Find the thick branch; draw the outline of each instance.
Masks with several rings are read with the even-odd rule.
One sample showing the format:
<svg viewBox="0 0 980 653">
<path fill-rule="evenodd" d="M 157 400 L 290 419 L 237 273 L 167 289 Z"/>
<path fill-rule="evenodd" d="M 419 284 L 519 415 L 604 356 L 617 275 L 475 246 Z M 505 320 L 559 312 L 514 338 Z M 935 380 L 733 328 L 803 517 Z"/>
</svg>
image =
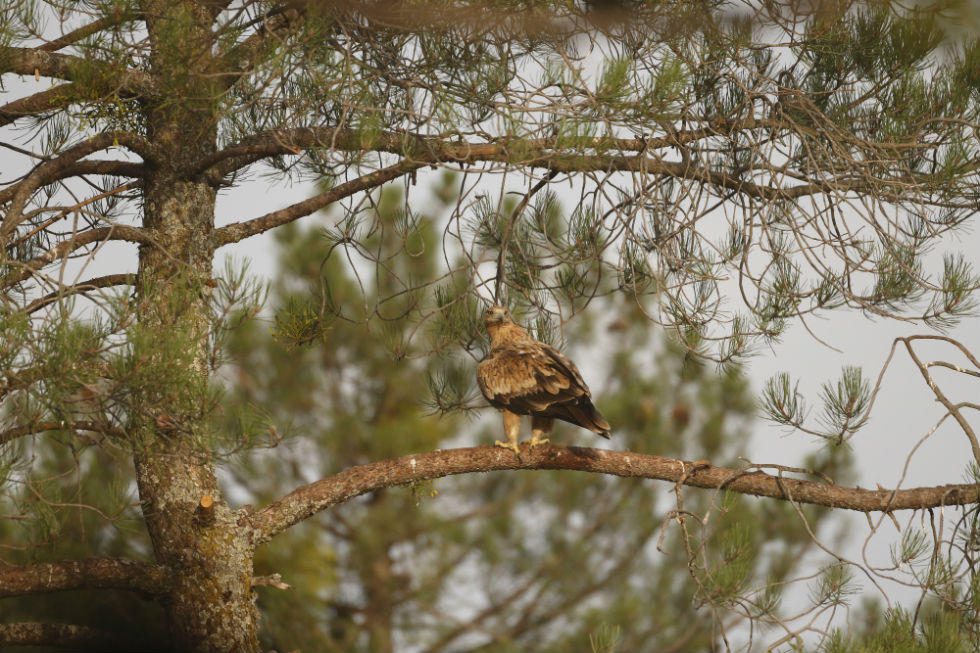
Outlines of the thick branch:
<svg viewBox="0 0 980 653">
<path fill-rule="evenodd" d="M 821 179 L 788 187 L 761 185 L 723 172 L 713 171 L 695 163 L 667 161 L 652 152 L 668 148 L 682 148 L 698 139 L 729 134 L 750 127 L 743 121 L 714 121 L 707 127 L 675 132 L 661 138 L 631 139 L 600 137 L 585 137 L 559 140 L 554 138 L 524 139 L 507 138 L 496 142 L 454 142 L 442 138 L 384 131 L 367 140 L 363 132 L 337 127 L 302 128 L 278 130 L 261 134 L 216 153 L 201 162 L 192 174 L 207 171 L 218 181 L 225 176 L 260 159 L 275 155 L 298 154 L 304 149 L 323 148 L 350 152 L 375 151 L 400 154 L 409 159 L 429 164 L 442 163 L 469 164 L 481 161 L 493 161 L 544 168 L 561 173 L 630 171 L 700 181 L 768 201 L 780 198 L 796 198 L 828 192 L 844 192 L 867 189 L 867 182 L 846 174 L 838 179 Z M 775 121 L 764 121 L 771 128 L 785 128 L 785 124 Z M 583 154 L 582 149 L 592 150 L 594 154 Z"/>
<path fill-rule="evenodd" d="M 663 480 L 706 489 L 721 489 L 752 495 L 863 512 L 892 511 L 978 503 L 980 488 L 976 485 L 950 485 L 900 490 L 870 490 L 832 485 L 827 483 L 780 477 L 758 471 L 742 471 L 658 456 L 588 448 L 539 445 L 532 454 L 525 447 L 520 458 L 503 449 L 489 446 L 444 450 L 402 457 L 353 467 L 330 477 L 299 488 L 259 511 L 253 516 L 256 544 L 265 542 L 284 530 L 318 512 L 359 495 L 384 488 L 464 473 L 525 469 L 561 469 Z"/>
<path fill-rule="evenodd" d="M 771 199 L 777 195 L 796 197 L 817 191 L 815 185 L 808 185 L 780 191 L 735 179 L 724 174 L 691 167 L 687 164 L 667 162 L 647 157 L 641 153 L 634 156 L 576 155 L 558 155 L 544 151 L 528 154 L 519 161 L 512 161 L 509 147 L 505 144 L 454 144 L 425 141 L 435 149 L 418 151 L 396 164 L 359 177 L 306 200 L 258 218 L 220 228 L 215 231 L 216 246 L 231 244 L 310 214 L 334 202 L 358 192 L 374 188 L 403 175 L 436 163 L 470 164 L 479 161 L 498 161 L 547 168 L 552 172 L 631 171 L 676 177 L 697 178 L 716 185 Z M 241 146 L 237 151 L 236 158 L 229 160 L 236 164 L 245 159 L 250 161 L 284 152 L 299 153 L 289 143 Z M 374 142 L 370 147 L 383 151 L 396 151 L 408 145 L 389 133 L 393 140 Z M 352 146 L 338 138 L 338 148 Z M 210 160 L 201 165 L 216 163 Z M 347 138 L 354 134 L 345 132 Z"/>
<path fill-rule="evenodd" d="M 98 70 L 101 78 L 92 82 L 104 92 L 109 91 L 129 96 L 147 96 L 156 95 L 156 85 L 153 77 L 146 73 L 131 69 L 118 70 L 110 67 L 104 63 L 80 57 L 46 51 L 42 48 L 7 47 L 0 47 L 0 57 L 6 65 L 2 73 L 10 72 L 25 75 L 38 75 L 72 81 L 77 69 Z"/>
<path fill-rule="evenodd" d="M 118 589 L 135 591 L 153 596 L 161 595 L 167 590 L 170 576 L 168 569 L 159 565 L 118 558 L 90 558 L 86 560 L 39 563 L 11 568 L 0 572 L 0 598 L 82 589 Z"/>
<path fill-rule="evenodd" d="M 366 137 L 362 131 L 332 126 L 313 128 L 298 128 L 280 129 L 261 133 L 215 153 L 200 163 L 197 173 L 214 166 L 223 176 L 262 158 L 285 154 L 296 154 L 305 149 L 330 149 L 353 152 L 369 150 L 407 155 L 414 154 L 427 154 L 437 158 L 444 158 L 454 153 L 458 161 L 461 151 L 471 152 L 476 148 L 490 147 L 497 151 L 511 143 L 519 147 L 523 153 L 531 149 L 542 151 L 554 149 L 558 144 L 555 138 L 516 140 L 499 143 L 479 143 L 453 142 L 443 138 L 388 131 Z M 625 139 L 584 137 L 579 139 L 568 139 L 562 142 L 569 147 L 595 148 L 604 151 L 640 151 L 673 145 L 685 137 L 679 134 L 669 139 Z"/>
<path fill-rule="evenodd" d="M 101 649 L 122 650 L 119 641 L 110 634 L 92 627 L 76 625 L 22 622 L 16 623 L 0 624 L 0 645 L 7 647 L 14 646 L 18 647 L 27 646 L 81 650 L 97 650 Z"/>
<path fill-rule="evenodd" d="M 13 122 L 22 117 L 37 115 L 66 107 L 76 98 L 76 88 L 74 84 L 68 83 L 10 102 L 0 108 L 0 126 L 4 126 Z"/>
</svg>

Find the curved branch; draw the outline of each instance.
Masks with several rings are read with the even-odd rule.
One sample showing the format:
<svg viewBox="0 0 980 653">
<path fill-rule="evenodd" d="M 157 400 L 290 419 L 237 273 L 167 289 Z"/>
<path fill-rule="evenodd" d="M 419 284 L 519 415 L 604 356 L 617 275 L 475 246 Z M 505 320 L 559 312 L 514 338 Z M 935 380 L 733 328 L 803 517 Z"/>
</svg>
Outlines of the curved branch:
<svg viewBox="0 0 980 653">
<path fill-rule="evenodd" d="M 171 574 L 165 566 L 119 558 L 90 558 L 85 560 L 38 563 L 6 569 L 0 573 L 0 598 L 82 589 L 118 589 L 138 592 L 151 596 L 159 596 L 168 590 Z"/>
<path fill-rule="evenodd" d="M 117 160 L 82 160 L 50 172 L 40 181 L 42 186 L 62 179 L 87 175 L 104 175 L 126 177 L 141 178 L 146 176 L 147 168 L 145 164 L 136 162 Z M 12 199 L 27 178 L 11 186 L 0 191 L 0 204 L 6 203 Z"/>
<path fill-rule="evenodd" d="M 119 240 L 137 243 L 145 245 L 154 245 L 154 241 L 147 231 L 141 228 L 122 225 L 115 225 L 84 231 L 71 238 L 60 243 L 43 254 L 23 264 L 23 268 L 19 273 L 10 275 L 2 280 L 0 288 L 6 288 L 26 280 L 43 267 L 58 259 L 66 256 L 80 248 L 95 242 L 115 241 Z"/>
<path fill-rule="evenodd" d="M 719 489 L 757 496 L 864 512 L 891 511 L 979 503 L 980 485 L 950 485 L 900 490 L 870 490 L 777 476 L 758 471 L 736 470 L 652 455 L 578 447 L 539 445 L 532 453 L 524 447 L 520 458 L 501 448 L 488 446 L 443 450 L 402 457 L 353 467 L 332 476 L 299 488 L 252 515 L 255 544 L 260 544 L 316 513 L 357 496 L 380 489 L 464 473 L 526 469 L 560 469 L 662 480 L 704 489 Z"/>
<path fill-rule="evenodd" d="M 115 147 L 123 146 L 141 156 L 146 161 L 151 162 L 157 159 L 155 147 L 140 135 L 126 131 L 114 131 L 96 135 L 70 147 L 56 157 L 42 163 L 21 181 L 5 190 L 0 196 L 0 202 L 10 201 L 10 205 L 0 225 L 0 241 L 8 236 L 23 219 L 23 211 L 32 193 L 42 186 L 58 178 L 78 163 L 79 159 L 99 151 Z"/>
<path fill-rule="evenodd" d="M 91 290 L 124 285 L 135 285 L 137 275 L 129 273 L 107 275 L 90 279 L 71 286 L 63 287 L 33 301 L 23 309 L 25 313 L 30 314 L 47 306 L 67 296 L 78 294 L 84 294 Z"/>
</svg>

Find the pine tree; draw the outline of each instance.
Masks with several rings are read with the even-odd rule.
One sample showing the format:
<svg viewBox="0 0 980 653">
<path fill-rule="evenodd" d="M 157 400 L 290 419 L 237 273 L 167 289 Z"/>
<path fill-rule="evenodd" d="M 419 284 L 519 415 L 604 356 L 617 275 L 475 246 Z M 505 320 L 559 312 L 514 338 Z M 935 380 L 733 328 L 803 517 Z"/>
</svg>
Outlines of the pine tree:
<svg viewBox="0 0 980 653">
<path fill-rule="evenodd" d="M 697 524 L 713 524 L 740 510 L 726 495 L 752 493 L 805 529 L 828 508 L 876 513 L 873 530 L 899 510 L 944 508 L 936 528 L 903 527 L 891 571 L 849 561 L 829 565 L 814 582 L 814 611 L 831 614 L 845 603 L 851 573 L 901 573 L 941 606 L 934 622 L 977 634 L 976 516 L 980 444 L 966 412 L 976 404 L 949 398 L 934 377 L 934 366 L 976 377 L 980 367 L 967 347 L 935 332 L 975 312 L 978 282 L 971 258 L 950 250 L 938 268 L 927 255 L 971 223 L 977 214 L 980 44 L 944 32 L 942 7 L 842 1 L 795 8 L 768 3 L 646 2 L 607 8 L 575 2 L 217 2 L 209 0 L 93 0 L 81 3 L 14 1 L 0 16 L 0 70 L 12 93 L 0 109 L 5 157 L 0 228 L 0 383 L 4 537 L 12 543 L 0 581 L 3 597 L 77 590 L 139 592 L 163 613 L 171 649 L 258 650 L 260 630 L 253 585 L 278 581 L 255 574 L 255 555 L 315 514 L 367 492 L 394 511 L 398 486 L 474 471 L 562 469 L 669 480 L 676 488 L 671 515 L 698 593 L 724 638 L 727 614 L 765 624 L 779 597 L 742 581 L 765 546 L 750 529 L 732 532 L 715 546 Z M 877 389 L 851 367 L 824 389 L 821 419 L 813 424 L 789 374 L 772 380 L 762 398 L 768 417 L 821 440 L 808 471 L 774 464 L 717 467 L 724 444 L 702 441 L 696 462 L 626 451 L 597 453 L 557 446 L 510 458 L 491 447 L 425 451 L 456 423 L 421 428 L 396 407 L 380 411 L 405 438 L 372 441 L 371 460 L 347 458 L 341 440 L 322 479 L 279 489 L 260 507 L 236 506 L 217 475 L 247 450 L 275 457 L 282 451 L 272 396 L 231 414 L 223 400 L 222 366 L 234 333 L 258 313 L 262 294 L 239 269 L 214 270 L 220 249 L 312 215 L 328 205 L 336 212 L 312 248 L 326 248 L 325 282 L 280 314 L 276 335 L 346 365 L 330 333 L 360 327 L 408 369 L 431 364 L 431 401 L 441 412 L 468 408 L 467 368 L 484 348 L 478 317 L 481 302 L 504 302 L 543 339 L 578 333 L 591 320 L 642 317 L 668 334 L 689 372 L 713 361 L 728 375 L 756 348 L 776 340 L 791 324 L 849 309 L 934 329 L 896 343 L 970 444 L 977 463 L 960 485 L 873 491 L 845 486 L 846 444 L 867 422 Z M 304 200 L 283 192 L 276 210 L 218 226 L 215 207 L 260 170 L 280 182 L 316 180 L 321 186 Z M 44 623 L 26 617 L 0 626 L 0 639 L 11 644 L 105 645 L 106 633 L 91 625 Z M 460 172 L 457 200 L 437 225 L 420 219 L 431 167 Z M 335 415 L 354 435 L 366 428 L 364 401 L 386 391 L 339 380 Z M 382 184 L 403 182 L 402 210 L 373 210 Z M 694 402 L 677 408 L 675 430 L 709 419 L 711 411 Z M 929 362 L 916 354 L 924 344 L 943 343 L 962 359 Z M 815 628 L 793 625 L 777 641 L 795 641 Z M 366 367 L 389 365 L 348 343 Z M 622 497 L 634 479 L 601 480 Z M 384 647 L 392 629 L 379 628 L 367 645 Z M 923 633 L 915 609 L 910 626 L 929 643 L 947 640 Z M 587 496 L 587 479 L 575 477 L 568 487 Z M 554 541 L 565 556 L 576 554 L 568 542 Z"/>
<path fill-rule="evenodd" d="M 290 584 L 294 591 L 263 590 L 259 599 L 267 647 L 324 650 L 500 650 L 588 650 L 601 632 L 615 633 L 614 642 L 625 650 L 704 649 L 713 643 L 710 613 L 691 610 L 692 602 L 724 602 L 694 582 L 682 541 L 674 534 L 660 542 L 662 523 L 639 515 L 655 515 L 667 489 L 646 482 L 542 472 L 517 479 L 491 476 L 465 477 L 377 492 L 369 500 L 336 507 L 320 529 L 289 532 L 283 545 L 259 549 L 255 567 Z M 229 403 L 274 407 L 268 419 L 291 427 L 282 455 L 272 458 L 259 449 L 235 470 L 236 483 L 253 491 L 252 503 L 265 503 L 287 486 L 396 453 L 401 446 L 420 451 L 441 447 L 469 429 L 454 411 L 435 421 L 425 414 L 415 382 L 427 372 L 421 358 L 406 365 L 377 344 L 404 342 L 413 326 L 410 320 L 387 319 L 358 324 L 335 319 L 323 332 L 320 344 L 298 348 L 254 327 L 236 330 L 229 347 L 234 383 Z M 698 454 L 735 463 L 753 405 L 738 373 L 715 377 L 675 347 L 653 347 L 641 315 L 623 309 L 617 322 L 591 324 L 574 340 L 597 341 L 610 329 L 631 347 L 610 360 L 607 376 L 615 381 L 599 400 L 617 425 L 616 439 L 633 451 L 660 453 L 685 458 Z M 320 287 L 329 287 L 333 310 L 348 316 L 357 311 L 362 299 L 356 281 L 316 234 L 289 229 L 280 232 L 282 271 L 273 288 L 277 315 L 297 318 L 314 313 L 307 304 Z M 747 505 L 725 496 L 726 514 L 711 530 L 710 547 L 719 548 L 741 536 L 740 524 L 749 521 L 773 525 L 752 536 L 781 541 L 783 548 L 762 559 L 751 554 L 754 545 L 726 563 L 740 570 L 705 583 L 732 596 L 739 581 L 772 586 L 788 577 L 811 544 L 800 522 L 774 519 L 783 509 L 777 505 Z M 391 190 L 377 204 L 383 226 L 398 223 L 401 202 Z M 446 619 L 443 612 L 457 603 L 482 606 L 473 617 Z M 399 261 L 421 268 L 436 265 L 436 250 L 423 251 L 414 243 L 417 258 Z M 436 362 L 428 365 L 435 394 L 451 370 Z M 416 224 L 420 236 L 434 230 L 437 220 L 423 213 Z M 705 511 L 714 497 L 703 495 L 689 499 L 691 512 Z M 441 190 L 450 198 L 454 179 L 447 177 Z M 338 392 L 335 379 L 347 379 L 346 392 Z"/>
</svg>

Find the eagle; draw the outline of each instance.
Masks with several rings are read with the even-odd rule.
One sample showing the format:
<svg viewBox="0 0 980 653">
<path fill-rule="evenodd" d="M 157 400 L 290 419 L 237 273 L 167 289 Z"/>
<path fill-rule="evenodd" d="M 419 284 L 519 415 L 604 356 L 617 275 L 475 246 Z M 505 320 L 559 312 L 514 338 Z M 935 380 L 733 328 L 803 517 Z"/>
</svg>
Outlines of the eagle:
<svg viewBox="0 0 980 653">
<path fill-rule="evenodd" d="M 518 435 L 521 415 L 532 415 L 532 437 L 529 443 L 532 451 L 536 445 L 549 442 L 548 436 L 556 418 L 585 428 L 605 438 L 610 438 L 610 425 L 592 403 L 590 391 L 574 363 L 566 356 L 554 348 L 533 338 L 528 332 L 516 324 L 505 307 L 491 306 L 484 312 L 484 323 L 491 340 L 491 345 L 487 355 L 477 366 L 477 381 L 483 395 L 491 405 L 503 411 L 503 421 L 507 442 L 495 441 L 495 445 L 512 450 L 519 455 Z"/>
</svg>

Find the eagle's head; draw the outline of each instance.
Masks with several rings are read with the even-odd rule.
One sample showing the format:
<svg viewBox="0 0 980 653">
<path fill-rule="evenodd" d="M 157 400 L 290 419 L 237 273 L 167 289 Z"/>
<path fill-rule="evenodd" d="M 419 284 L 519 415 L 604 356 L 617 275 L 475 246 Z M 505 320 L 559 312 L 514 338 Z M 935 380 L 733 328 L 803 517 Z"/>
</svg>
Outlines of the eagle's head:
<svg viewBox="0 0 980 653">
<path fill-rule="evenodd" d="M 508 342 L 522 341 L 532 339 L 528 333 L 514 322 L 510 313 L 504 306 L 489 306 L 484 313 L 484 322 L 487 332 L 490 337 L 492 347 Z"/>
<path fill-rule="evenodd" d="M 512 318 L 507 308 L 500 306 L 489 306 L 484 313 L 484 322 L 488 329 L 493 325 L 498 325 L 508 323 L 513 323 Z"/>
</svg>

